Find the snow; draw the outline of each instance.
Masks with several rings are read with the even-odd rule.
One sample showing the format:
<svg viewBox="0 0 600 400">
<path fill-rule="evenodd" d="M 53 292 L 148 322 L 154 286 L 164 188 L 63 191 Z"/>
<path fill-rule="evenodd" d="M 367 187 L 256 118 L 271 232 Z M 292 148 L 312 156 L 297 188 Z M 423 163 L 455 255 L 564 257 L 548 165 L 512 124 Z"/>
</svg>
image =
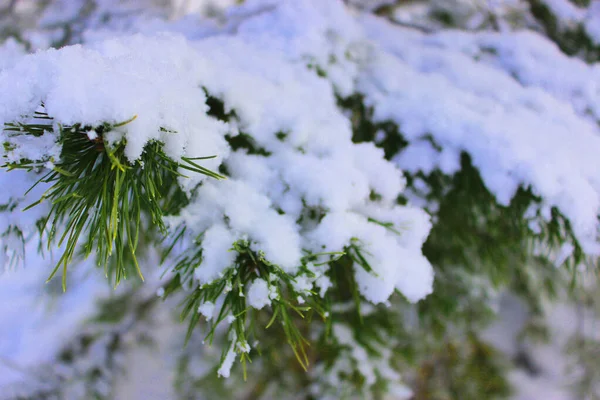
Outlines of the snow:
<svg viewBox="0 0 600 400">
<path fill-rule="evenodd" d="M 552 14 L 556 16 L 561 22 L 575 22 L 581 20 L 585 14 L 585 10 L 581 9 L 571 2 L 567 0 L 543 0 L 542 3 L 548 7 Z"/>
<path fill-rule="evenodd" d="M 600 45 L 600 2 L 593 0 L 585 7 L 579 7 L 569 0 L 543 0 L 542 2 L 550 11 L 555 18 L 560 28 L 573 30 L 580 26 L 595 46 Z"/>
<path fill-rule="evenodd" d="M 406 214 L 401 236 L 368 221 L 372 214 L 389 218 L 404 208 L 393 204 L 405 183 L 398 166 L 412 173 L 440 168 L 446 175 L 457 171 L 460 151 L 468 151 L 487 185 L 501 204 L 507 204 L 519 186 L 529 186 L 544 199 L 544 207 L 557 206 L 570 220 L 578 238 L 589 252 L 598 251 L 596 217 L 600 209 L 600 181 L 595 172 L 600 169 L 597 153 L 600 143 L 595 124 L 580 115 L 588 104 L 597 105 L 597 91 L 583 89 L 583 78 L 557 82 L 555 72 L 537 67 L 555 59 L 582 72 L 580 76 L 597 74 L 593 68 L 562 57 L 532 34 L 478 34 L 456 33 L 425 35 L 393 27 L 370 16 L 357 20 L 338 2 L 305 1 L 255 2 L 228 11 L 231 19 L 239 18 L 234 36 L 217 36 L 192 42 L 169 34 L 146 37 L 137 35 L 48 51 L 27 56 L 0 74 L 0 90 L 20 94 L 0 104 L 0 122 L 17 120 L 43 103 L 47 111 L 61 124 L 133 121 L 110 133 L 109 141 L 126 140 L 129 160 L 137 160 L 147 142 L 160 139 L 170 157 L 218 155 L 206 165 L 214 170 L 223 162 L 231 174 L 226 182 L 207 181 L 195 191 L 194 200 L 179 216 L 169 219 L 172 227 L 183 223 L 202 236 L 203 262 L 194 274 L 200 283 L 209 283 L 234 264 L 234 253 L 228 250 L 237 240 L 249 240 L 252 248 L 293 275 L 301 263 L 302 249 L 339 252 L 355 240 L 363 246 L 374 273 L 356 267 L 363 295 L 374 302 L 384 302 L 396 288 L 414 302 L 430 293 L 434 274 L 419 250 L 431 225 L 424 213 L 414 209 Z M 351 144 L 350 122 L 336 106 L 335 91 L 364 93 L 377 121 L 394 120 L 411 144 L 389 164 L 372 144 Z M 12 139 L 17 148 L 8 157 L 57 158 L 53 131 L 25 144 Z M 239 150 L 232 153 L 224 139 L 224 134 L 248 133 L 269 155 L 251 155 Z M 224 101 L 226 110 L 235 110 L 236 119 L 227 124 L 210 117 L 203 88 Z M 309 207 L 323 210 L 325 217 L 320 221 L 297 223 Z M 493 47 L 497 56 L 477 60 L 472 53 Z M 196 177 L 180 182 L 189 193 L 205 178 Z M 306 67 L 309 62 L 325 69 L 328 79 L 321 79 Z M 434 149 L 423 137 L 430 134 L 442 150 Z M 382 197 L 377 203 L 368 199 L 372 191 Z M 519 71 L 519 83 L 506 72 Z"/>
<path fill-rule="evenodd" d="M 300 294 L 308 294 L 312 287 L 313 286 L 311 281 L 305 276 L 298 276 L 293 283 L 293 286 L 295 291 Z"/>
<path fill-rule="evenodd" d="M 340 353 L 332 365 L 326 367 L 319 361 L 309 372 L 314 382 L 310 390 L 313 395 L 320 398 L 331 400 L 339 398 L 341 393 L 355 393 L 355 389 L 350 389 L 346 387 L 347 382 L 342 378 L 348 374 L 358 373 L 364 380 L 365 388 L 363 392 L 365 397 L 369 396 L 371 387 L 376 388 L 379 382 L 378 378 L 383 377 L 389 380 L 390 389 L 385 398 L 404 400 L 412 397 L 412 391 L 402 383 L 400 375 L 394 368 L 390 362 L 392 358 L 390 349 L 383 345 L 376 345 L 371 350 L 376 351 L 379 356 L 373 357 L 355 338 L 355 333 L 350 326 L 339 322 L 332 325 L 333 336 L 340 347 Z M 386 345 L 390 345 L 396 339 L 387 337 Z"/>
<path fill-rule="evenodd" d="M 247 303 L 251 306 L 256 309 L 261 309 L 267 305 L 271 304 L 270 292 L 268 284 L 265 280 L 258 278 L 253 281 L 248 289 L 247 299 Z"/>
<path fill-rule="evenodd" d="M 582 61 L 568 59 L 534 33 L 475 34 L 450 31 L 431 36 L 397 28 L 372 18 L 364 18 L 363 23 L 371 39 L 378 41 L 384 49 L 377 53 L 377 58 L 359 79 L 358 90 L 366 94 L 366 101 L 374 107 L 377 121 L 391 120 L 397 123 L 410 144 L 407 150 L 396 157 L 399 166 L 413 172 L 422 169 L 425 173 L 434 168 L 450 173 L 456 169 L 460 152 L 464 151 L 469 154 L 487 186 L 501 204 L 507 204 L 519 186 L 531 187 L 534 193 L 543 198 L 543 207 L 557 207 L 571 222 L 578 240 L 590 254 L 599 252 L 597 216 L 600 211 L 600 160 L 596 155 L 600 147 L 600 138 L 596 121 L 581 114 L 600 105 L 600 92 L 588 83 L 597 81 L 597 66 L 587 66 Z M 440 154 L 424 142 L 429 134 L 443 149 Z M 482 62 L 474 56 L 478 50 L 493 49 L 492 55 L 484 54 Z M 581 73 L 573 74 L 572 67 Z M 572 75 L 577 78 L 561 79 Z"/>
<path fill-rule="evenodd" d="M 195 278 L 202 284 L 209 283 L 218 278 L 225 269 L 233 264 L 235 255 L 229 250 L 235 241 L 233 235 L 223 225 L 215 224 L 205 232 L 203 243 L 203 259 L 202 268 L 195 269 Z"/>
<path fill-rule="evenodd" d="M 337 251 L 355 238 L 364 256 L 373 272 L 355 264 L 355 271 L 360 291 L 369 301 L 376 303 L 385 302 L 395 289 L 399 289 L 409 301 L 414 302 L 424 297 L 431 292 L 433 281 L 433 271 L 425 258 L 417 252 L 411 251 L 411 247 L 405 247 L 395 233 L 391 233 L 384 227 L 376 224 L 370 223 L 366 217 L 355 213 L 331 213 L 324 217 L 319 227 L 312 232 L 311 237 L 315 248 L 321 247 L 326 251 Z"/>
<path fill-rule="evenodd" d="M 236 345 L 236 339 L 234 331 L 233 337 L 231 341 L 231 345 L 226 354 L 217 372 L 218 376 L 226 378 L 229 378 L 233 364 L 236 358 L 236 353 L 235 349 Z"/>
<path fill-rule="evenodd" d="M 573 335 L 580 334 L 585 337 L 596 340 L 600 338 L 597 327 L 598 320 L 592 315 L 586 315 L 581 313 L 581 304 L 575 305 L 560 301 L 554 304 L 544 304 L 545 322 L 548 326 L 550 339 L 546 342 L 528 341 L 519 336 L 530 317 L 525 306 L 518 298 L 504 293 L 501 299 L 497 320 L 483 332 L 483 337 L 509 358 L 515 357 L 518 351 L 523 351 L 530 357 L 533 364 L 537 369 L 537 373 L 533 374 L 525 369 L 514 368 L 509 372 L 508 377 L 515 390 L 512 398 L 518 400 L 535 400 L 539 398 L 561 400 L 569 400 L 575 398 L 572 391 L 572 386 L 579 372 L 574 366 L 573 354 L 565 354 L 565 348 Z"/>
<path fill-rule="evenodd" d="M 196 276 L 203 282 L 208 283 L 233 262 L 235 254 L 226 252 L 237 240 L 244 240 L 247 236 L 254 240 L 256 250 L 263 251 L 268 259 L 290 272 L 298 267 L 301 256 L 300 239 L 293 222 L 288 216 L 278 214 L 271 206 L 269 198 L 258 192 L 252 186 L 229 178 L 226 182 L 208 182 L 197 190 L 197 200 L 183 210 L 180 216 L 169 219 L 172 225 L 183 223 L 199 232 L 206 230 L 203 246 L 203 264 L 196 270 Z M 225 219 L 229 227 L 224 225 Z"/>
<path fill-rule="evenodd" d="M 548 218 L 551 207 L 557 207 L 569 220 L 578 239 L 589 254 L 599 254 L 597 217 L 600 212 L 600 66 L 564 56 L 554 44 L 532 32 L 472 33 L 446 30 L 432 35 L 397 27 L 380 19 L 348 12 L 341 1 L 303 0 L 254 0 L 223 12 L 222 26 L 193 20 L 132 22 L 112 31 L 90 29 L 81 35 L 87 43 L 23 55 L 25 50 L 13 40 L 0 47 L 0 124 L 25 121 L 42 105 L 55 121 L 54 129 L 34 138 L 1 132 L 0 140 L 15 147 L 2 154 L 4 161 L 38 160 L 49 169 L 60 157 L 57 126 L 62 125 L 130 122 L 111 131 L 106 138 L 110 144 L 124 139 L 128 160 L 136 162 L 149 142 L 159 140 L 170 158 L 216 156 L 201 163 L 212 171 L 223 167 L 228 178 L 220 182 L 197 174 L 179 181 L 191 201 L 179 214 L 167 218 L 170 229 L 186 226 L 190 238 L 199 238 L 203 262 L 193 270 L 196 285 L 211 283 L 236 264 L 235 242 L 247 242 L 252 250 L 295 279 L 294 287 L 301 303 L 316 289 L 322 298 L 332 285 L 326 266 L 304 265 L 305 253 L 360 251 L 369 266 L 353 265 L 362 297 L 375 304 L 386 303 L 397 289 L 409 302 L 417 302 L 433 291 L 434 271 L 420 250 L 431 228 L 431 218 L 419 205 L 434 209 L 434 204 L 397 205 L 396 198 L 406 190 L 403 172 L 428 174 L 437 168 L 448 176 L 458 171 L 461 151 L 468 153 L 490 191 L 501 204 L 508 204 L 519 187 L 530 187 L 543 203 L 528 216 Z M 49 359 L 66 334 L 39 312 L 27 319 L 15 315 L 14 303 L 21 309 L 38 310 L 28 288 L 41 283 L 37 269 L 22 269 L 0 276 L 0 294 L 6 298 L 0 321 L 20 320 L 0 343 L 0 353 L 30 364 Z M 394 121 L 410 144 L 388 162 L 373 143 L 352 143 L 352 120 L 338 107 L 338 97 L 361 93 L 373 109 L 375 122 Z M 6 266 L 14 254 L 29 265 L 46 265 L 34 252 L 35 224 L 48 210 L 46 203 L 25 213 L 0 211 L 0 265 Z M 23 194 L 39 176 L 33 173 L 1 171 L 0 176 L 0 203 L 21 209 L 41 196 L 43 185 L 28 195 Z M 351 355 L 369 385 L 375 382 L 375 370 L 399 380 L 392 370 L 373 365 L 362 347 L 356 345 L 349 329 L 336 324 L 336 338 L 351 349 Z M 595 3 L 586 13 L 565 1 L 545 0 L 563 19 L 585 24 L 586 31 L 600 43 L 600 20 L 590 11 L 599 9 Z M 91 283 L 60 299 L 59 304 L 76 301 L 79 308 L 63 312 L 69 330 L 90 314 L 97 288 Z M 245 293 L 248 305 L 261 310 L 277 297 L 272 282 L 256 277 Z M 249 346 L 233 338 L 217 373 L 228 378 L 237 352 L 248 352 Z M 211 116 L 205 91 L 224 102 L 225 112 L 234 112 L 228 123 Z M 225 136 L 250 135 L 256 151 L 230 147 Z M 199 10 L 205 1 L 175 3 L 172 16 Z M 70 18 L 80 12 L 62 1 L 53 12 Z M 197 311 L 211 320 L 216 305 L 204 302 Z M 31 333 L 44 323 L 44 343 L 37 343 Z M 558 265 L 574 249 L 566 245 L 557 256 Z M 303 265 L 316 276 L 310 278 L 300 272 Z M 14 228 L 31 241 L 24 245 Z M 141 29 L 145 34 L 128 34 Z"/>
<path fill-rule="evenodd" d="M 201 304 L 198 309 L 198 312 L 206 318 L 206 320 L 211 320 L 213 317 L 215 309 L 215 305 L 211 302 L 208 302 L 208 301 Z"/>
<path fill-rule="evenodd" d="M 0 274 L 7 268 L 25 265 L 35 265 L 38 259 L 37 254 L 29 255 L 26 249 L 26 242 L 36 242 L 38 234 L 37 222 L 47 215 L 49 204 L 41 204 L 25 212 L 21 211 L 39 199 L 48 187 L 41 183 L 28 193 L 26 193 L 36 182 L 41 176 L 21 170 L 15 170 L 8 172 L 2 168 L 0 175 L 0 209 L 5 209 L 0 212 Z"/>
<path fill-rule="evenodd" d="M 196 157 L 218 155 L 223 158 L 227 153 L 227 146 L 223 137 L 226 131 L 225 125 L 201 112 L 207 110 L 205 94 L 199 86 L 195 69 L 203 64 L 186 55 L 195 54 L 183 38 L 165 35 L 149 39 L 139 36 L 110 40 L 85 47 L 75 46 L 41 52 L 23 57 L 15 65 L 0 72 L 0 91 L 12 94 L 0 100 L 0 124 L 21 120 L 21 115 L 31 115 L 43 103 L 46 110 L 56 123 L 66 125 L 79 124 L 96 126 L 104 122 L 116 124 L 136 118 L 126 125 L 111 132 L 106 138 L 111 142 L 126 139 L 126 155 L 132 162 L 140 157 L 144 147 L 150 140 L 158 140 L 164 143 L 165 153 L 177 161 L 181 156 Z M 19 146 L 10 159 L 28 158 L 36 160 L 45 154 L 29 154 L 23 150 L 34 145 L 28 141 L 28 146 Z M 219 160 L 209 160 L 203 163 L 209 168 L 215 168 Z M 40 140 L 40 149 L 46 147 L 44 135 Z M 197 183 L 200 178 L 190 180 Z"/>
<path fill-rule="evenodd" d="M 586 18 L 584 22 L 584 25 L 586 32 L 596 46 L 600 46 L 600 2 L 596 1 L 592 1 L 589 6 Z"/>
<path fill-rule="evenodd" d="M 370 385 L 374 384 L 376 380 L 376 370 L 370 362 L 368 352 L 362 347 L 357 344 L 349 327 L 342 324 L 335 324 L 333 329 L 335 338 L 340 344 L 348 346 L 351 348 L 352 358 L 355 360 L 357 368 L 365 379 L 367 384 Z"/>
<path fill-rule="evenodd" d="M 95 272 L 93 262 L 84 263 L 81 268 L 69 271 L 70 288 L 67 293 L 60 293 L 59 277 L 45 285 L 45 281 L 51 270 L 51 261 L 46 260 L 37 254 L 37 242 L 26 245 L 27 267 L 3 272 L 0 276 L 0 326 L 2 326 L 2 336 L 0 340 L 0 386 L 2 395 L 10 395 L 12 388 L 19 389 L 19 383 L 35 376 L 35 370 L 41 365 L 53 362 L 57 352 L 75 334 L 82 328 L 85 321 L 96 309 L 96 302 L 106 296 L 111 291 L 102 274 L 89 274 Z"/>
<path fill-rule="evenodd" d="M 328 289 L 332 287 L 333 285 L 330 278 L 329 277 L 325 275 L 320 275 L 315 281 L 315 285 L 319 290 L 319 296 L 324 297 Z"/>
<path fill-rule="evenodd" d="M 336 2 L 281 2 L 276 9 L 260 13 L 241 22 L 237 29 L 237 37 L 219 37 L 204 39 L 195 44 L 196 50 L 210 57 L 203 84 L 211 94 L 223 100 L 227 110 L 235 110 L 236 120 L 231 124 L 234 135 L 238 130 L 252 136 L 256 145 L 273 154 L 267 155 L 252 155 L 239 150 L 224 159 L 230 178 L 225 182 L 207 182 L 198 189 L 195 201 L 170 221 L 172 227 L 183 223 L 212 241 L 213 231 L 210 224 L 227 224 L 220 231 L 230 231 L 232 243 L 237 240 L 249 240 L 253 249 L 263 252 L 268 260 L 293 274 L 301 264 L 302 249 L 341 252 L 350 242 L 351 236 L 337 233 L 345 228 L 327 225 L 329 232 L 317 221 L 298 222 L 309 208 L 321 209 L 326 213 L 359 214 L 373 191 L 381 196 L 381 201 L 371 207 L 384 210 L 400 208 L 392 204 L 404 186 L 404 179 L 395 166 L 384 160 L 382 151 L 369 144 L 352 145 L 349 121 L 338 108 L 331 84 L 306 68 L 307 59 L 326 66 L 331 52 L 343 54 L 345 47 L 358 38 L 360 29 Z M 395 271 L 386 291 L 378 291 L 378 284 L 385 280 L 384 275 L 368 277 L 374 283 L 362 286 L 363 293 L 378 302 L 386 300 L 396 287 L 403 287 L 413 302 L 430 292 L 433 274 L 427 261 L 406 263 L 425 270 L 421 273 L 408 273 L 409 266 L 399 267 L 396 257 L 402 253 L 407 260 L 420 260 L 422 241 L 426 238 L 419 232 L 420 242 L 391 238 L 387 243 L 398 250 L 380 254 L 386 264 L 385 271 Z M 212 279 L 229 264 L 229 255 L 224 262 L 208 249 L 212 245 L 204 247 L 206 254 L 202 265 L 197 268 L 196 275 L 202 282 Z M 358 68 L 354 61 L 339 64 L 346 74 L 338 74 L 334 87 L 346 87 Z M 412 224 L 416 230 L 421 222 L 429 230 L 429 221 L 415 212 Z M 331 43 L 326 32 L 332 29 L 339 32 L 335 43 Z M 274 36 L 270 34 L 283 26 L 287 34 Z M 250 3 L 235 12 L 248 12 L 253 7 Z M 279 132 L 285 132 L 284 140 L 276 138 Z M 368 240 L 368 246 L 377 246 L 374 240 Z M 213 259 L 220 265 L 213 268 Z M 226 246 L 224 237 L 220 249 Z M 364 224 L 372 224 L 363 217 Z M 315 240 L 316 234 L 324 240 Z M 311 24 L 302 23 L 310 18 Z"/>
<path fill-rule="evenodd" d="M 0 45 L 0 70 L 10 67 L 16 63 L 18 59 L 25 55 L 25 51 L 24 47 L 20 44 L 13 38 L 10 38 Z"/>
</svg>

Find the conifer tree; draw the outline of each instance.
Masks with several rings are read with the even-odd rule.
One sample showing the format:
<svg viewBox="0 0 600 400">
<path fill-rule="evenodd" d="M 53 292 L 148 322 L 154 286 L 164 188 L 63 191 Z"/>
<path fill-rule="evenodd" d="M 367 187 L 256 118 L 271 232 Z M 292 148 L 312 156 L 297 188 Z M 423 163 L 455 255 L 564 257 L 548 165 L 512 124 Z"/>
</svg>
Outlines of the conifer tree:
<svg viewBox="0 0 600 400">
<path fill-rule="evenodd" d="M 206 399 L 217 398 L 252 399 L 498 399 L 524 396 L 530 377 L 559 369 L 570 386 L 559 389 L 583 399 L 600 398 L 598 265 L 600 250 L 600 3 L 594 0 L 428 1 L 255 0 L 214 2 L 67 0 L 40 2 L 16 0 L 0 7 L 0 166 L 0 297 L 0 324 L 6 327 L 0 345 L 0 399 Z M 555 365 L 539 354 L 554 346 L 562 347 Z"/>
</svg>

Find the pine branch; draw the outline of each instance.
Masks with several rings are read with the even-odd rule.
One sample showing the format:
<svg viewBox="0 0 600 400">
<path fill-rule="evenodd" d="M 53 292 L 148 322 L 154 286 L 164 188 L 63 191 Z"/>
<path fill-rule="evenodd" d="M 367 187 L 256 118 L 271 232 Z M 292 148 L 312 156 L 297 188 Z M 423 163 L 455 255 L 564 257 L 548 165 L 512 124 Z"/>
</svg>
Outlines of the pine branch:
<svg viewBox="0 0 600 400">
<path fill-rule="evenodd" d="M 253 252 L 248 241 L 237 241 L 230 250 L 237 253 L 236 262 L 212 282 L 199 286 L 186 298 L 181 315 L 182 320 L 189 319 L 186 341 L 190 339 L 195 328 L 200 322 L 201 307 L 206 304 L 212 306 L 220 305 L 213 318 L 209 318 L 205 340 L 209 345 L 213 343 L 217 329 L 224 321 L 229 322 L 228 335 L 230 341 L 229 345 L 225 346 L 221 362 L 225 359 L 228 349 L 233 348 L 240 355 L 245 377 L 246 373 L 246 362 L 250 360 L 248 343 L 254 338 L 258 338 L 255 325 L 256 312 L 247 301 L 247 287 L 256 279 L 262 279 L 268 282 L 270 303 L 272 308 L 272 315 L 263 328 L 267 330 L 278 323 L 282 328 L 286 340 L 293 352 L 297 361 L 305 371 L 308 367 L 309 362 L 306 346 L 310 345 L 298 326 L 299 320 L 308 325 L 314 312 L 325 321 L 329 318 L 329 304 L 315 292 L 299 291 L 295 284 L 299 276 L 313 277 L 314 273 L 305 266 L 323 256 L 335 261 L 343 253 L 309 254 L 303 258 L 304 263 L 297 276 L 292 276 L 270 262 L 260 253 Z M 175 292 L 188 282 L 195 268 L 202 268 L 202 251 L 198 243 L 179 257 L 174 269 L 178 276 L 165 290 L 165 297 Z"/>
<path fill-rule="evenodd" d="M 138 246 L 141 235 L 148 235 L 147 229 L 142 230 L 143 221 L 148 218 L 149 228 L 165 236 L 167 231 L 163 219 L 165 211 L 169 211 L 169 197 L 183 197 L 176 180 L 184 176 L 181 169 L 219 179 L 224 177 L 201 166 L 196 161 L 213 157 L 195 158 L 182 158 L 181 162 L 174 161 L 165 154 L 161 142 L 153 141 L 147 144 L 140 159 L 131 164 L 125 155 L 125 140 L 115 144 L 106 143 L 104 135 L 133 121 L 135 117 L 119 123 L 106 123 L 96 127 L 79 125 L 67 126 L 58 125 L 56 133 L 61 147 L 61 159 L 31 160 L 23 159 L 1 165 L 8 170 L 23 169 L 30 171 L 42 171 L 45 167 L 50 169 L 36 184 L 49 186 L 40 199 L 26 207 L 25 211 L 45 201 L 51 202 L 51 209 L 41 225 L 40 234 L 46 237 L 48 247 L 64 245 L 64 250 L 48 281 L 62 268 L 62 287 L 66 290 L 66 269 L 80 253 L 84 258 L 95 254 L 107 277 L 111 275 L 115 285 L 128 276 L 128 266 L 131 261 L 138 276 L 144 280 L 137 258 Z M 25 135 L 39 137 L 54 130 L 54 120 L 44 112 L 37 112 L 33 123 L 12 123 L 5 126 L 9 139 Z M 8 142 L 4 144 L 8 152 L 17 150 L 12 143 Z"/>
</svg>

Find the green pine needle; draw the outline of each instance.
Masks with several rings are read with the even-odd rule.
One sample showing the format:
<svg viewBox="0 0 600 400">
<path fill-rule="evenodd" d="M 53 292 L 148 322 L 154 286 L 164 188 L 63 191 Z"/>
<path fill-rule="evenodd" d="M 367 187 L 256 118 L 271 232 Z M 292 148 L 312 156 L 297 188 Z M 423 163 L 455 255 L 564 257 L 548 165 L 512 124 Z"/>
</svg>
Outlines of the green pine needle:
<svg viewBox="0 0 600 400">
<path fill-rule="evenodd" d="M 53 162 L 52 169 L 35 184 L 46 183 L 49 187 L 40 199 L 25 208 L 27 210 L 45 201 L 50 201 L 51 210 L 40 226 L 41 235 L 46 236 L 49 249 L 53 245 L 64 246 L 63 253 L 48 279 L 52 279 L 62 269 L 62 288 L 66 290 L 66 269 L 80 252 L 86 257 L 94 253 L 100 266 L 104 267 L 107 277 L 112 276 L 115 286 L 128 276 L 128 267 L 133 266 L 137 275 L 144 280 L 137 257 L 141 226 L 146 223 L 162 234 L 166 234 L 166 227 L 163 221 L 165 205 L 174 192 L 180 191 L 177 185 L 177 178 L 184 176 L 179 172 L 180 168 L 219 179 L 224 177 L 199 165 L 194 161 L 213 157 L 183 158 L 180 164 L 164 154 L 162 142 L 152 141 L 147 144 L 139 161 L 132 164 L 125 157 L 125 141 L 109 146 L 103 139 L 102 135 L 118 127 L 122 127 L 135 120 L 135 116 L 129 120 L 113 124 L 106 123 L 98 127 L 76 125 L 59 127 L 58 137 L 62 148 L 60 161 L 48 160 L 24 160 L 3 165 L 9 171 L 15 169 L 40 170 L 47 161 Z M 53 119 L 43 112 L 37 112 L 34 118 L 45 122 L 33 124 L 15 123 L 5 125 L 5 130 L 12 136 L 25 135 L 40 136 L 46 131 L 53 131 Z M 87 134 L 93 129 L 98 138 L 91 140 Z"/>
<path fill-rule="evenodd" d="M 258 311 L 251 308 L 246 304 L 245 289 L 256 278 L 267 280 L 278 295 L 271 300 L 271 312 L 264 329 L 269 329 L 279 322 L 286 340 L 302 369 L 307 370 L 309 363 L 307 352 L 308 341 L 299 328 L 299 324 L 309 324 L 313 311 L 319 314 L 324 320 L 328 319 L 330 305 L 316 293 L 297 293 L 294 287 L 295 277 L 285 272 L 279 267 L 267 261 L 263 254 L 254 252 L 248 241 L 239 241 L 233 244 L 231 251 L 238 253 L 235 263 L 213 282 L 197 287 L 184 301 L 181 316 L 182 320 L 190 318 L 186 339 L 189 340 L 200 321 L 198 309 L 203 303 L 221 304 L 218 315 L 215 319 L 208 321 L 207 334 L 203 340 L 212 345 L 218 325 L 231 315 L 235 318 L 227 331 L 230 338 L 235 337 L 236 343 L 247 343 L 249 336 L 256 336 L 254 324 L 257 313 L 266 313 L 268 308 Z M 195 246 L 179 257 L 174 269 L 178 274 L 178 282 L 188 282 L 195 268 L 202 268 L 201 234 Z M 343 253 L 327 253 L 309 254 L 303 258 L 303 263 L 327 256 L 336 261 Z M 245 379 L 247 372 L 246 360 L 250 360 L 247 353 L 239 352 Z M 297 299 L 301 295 L 305 296 L 306 305 L 297 304 Z M 299 270 L 301 275 L 310 273 L 304 264 Z M 230 349 L 235 343 L 228 343 L 225 349 Z"/>
</svg>

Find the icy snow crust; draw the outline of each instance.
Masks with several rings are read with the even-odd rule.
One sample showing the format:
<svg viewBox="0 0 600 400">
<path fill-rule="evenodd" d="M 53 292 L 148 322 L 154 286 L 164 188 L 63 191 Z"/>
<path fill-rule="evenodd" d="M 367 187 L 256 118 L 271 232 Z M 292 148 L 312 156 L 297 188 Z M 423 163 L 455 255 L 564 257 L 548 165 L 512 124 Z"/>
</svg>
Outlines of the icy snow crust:
<svg viewBox="0 0 600 400">
<path fill-rule="evenodd" d="M 43 103 L 51 116 L 60 124 L 115 122 L 137 118 L 109 135 L 108 140 L 127 140 L 126 155 L 136 161 L 148 140 L 161 140 L 171 158 L 218 155 L 202 165 L 215 170 L 223 163 L 229 174 L 227 181 L 214 181 L 197 175 L 181 182 L 194 200 L 180 215 L 169 218 L 171 228 L 184 224 L 195 234 L 203 234 L 203 262 L 194 273 L 198 283 L 209 283 L 234 264 L 234 253 L 229 251 L 236 240 L 249 240 L 252 248 L 293 276 L 298 272 L 304 252 L 340 252 L 353 241 L 360 246 L 374 273 L 355 268 L 362 295 L 374 303 L 385 302 L 396 288 L 412 302 L 422 298 L 432 291 L 433 271 L 420 249 L 431 227 L 428 215 L 417 207 L 395 205 L 405 183 L 400 170 L 428 172 L 437 167 L 450 175 L 458 169 L 460 151 L 469 153 L 487 185 L 501 203 L 508 203 L 519 186 L 530 186 L 544 201 L 540 212 L 546 216 L 554 205 L 570 220 L 577 237 L 589 252 L 597 251 L 597 218 L 600 208 L 600 160 L 598 68 L 563 56 L 553 45 L 533 34 L 470 34 L 449 32 L 428 36 L 394 27 L 376 18 L 352 16 L 338 0 L 254 0 L 230 11 L 221 34 L 201 39 L 191 30 L 186 37 L 167 34 L 124 37 L 21 56 L 14 45 L 2 54 L 14 54 L 13 60 L 0 63 L 0 123 L 23 120 Z M 378 121 L 394 120 L 411 144 L 390 163 L 373 144 L 352 144 L 351 120 L 338 108 L 335 94 L 346 96 L 358 92 L 364 94 Z M 54 132 L 46 132 L 41 138 L 18 144 L 7 156 L 10 161 L 23 157 L 46 160 L 59 154 Z M 230 150 L 224 135 L 249 134 L 266 155 Z M 226 124 L 210 116 L 204 90 L 223 101 L 227 111 L 235 111 L 235 117 Z M 16 175 L 1 171 L 2 197 L 23 202 L 23 186 L 12 184 Z M 1 212 L 0 233 L 12 226 L 31 229 L 32 221 Z M 251 297 L 257 309 L 266 305 L 264 285 L 256 283 Z M 443 148 L 440 153 L 423 138 L 428 134 Z M 370 220 L 392 223 L 396 233 Z M 310 219 L 311 209 L 323 214 L 323 219 Z M 325 72 L 326 78 L 318 77 L 316 66 Z"/>
</svg>

